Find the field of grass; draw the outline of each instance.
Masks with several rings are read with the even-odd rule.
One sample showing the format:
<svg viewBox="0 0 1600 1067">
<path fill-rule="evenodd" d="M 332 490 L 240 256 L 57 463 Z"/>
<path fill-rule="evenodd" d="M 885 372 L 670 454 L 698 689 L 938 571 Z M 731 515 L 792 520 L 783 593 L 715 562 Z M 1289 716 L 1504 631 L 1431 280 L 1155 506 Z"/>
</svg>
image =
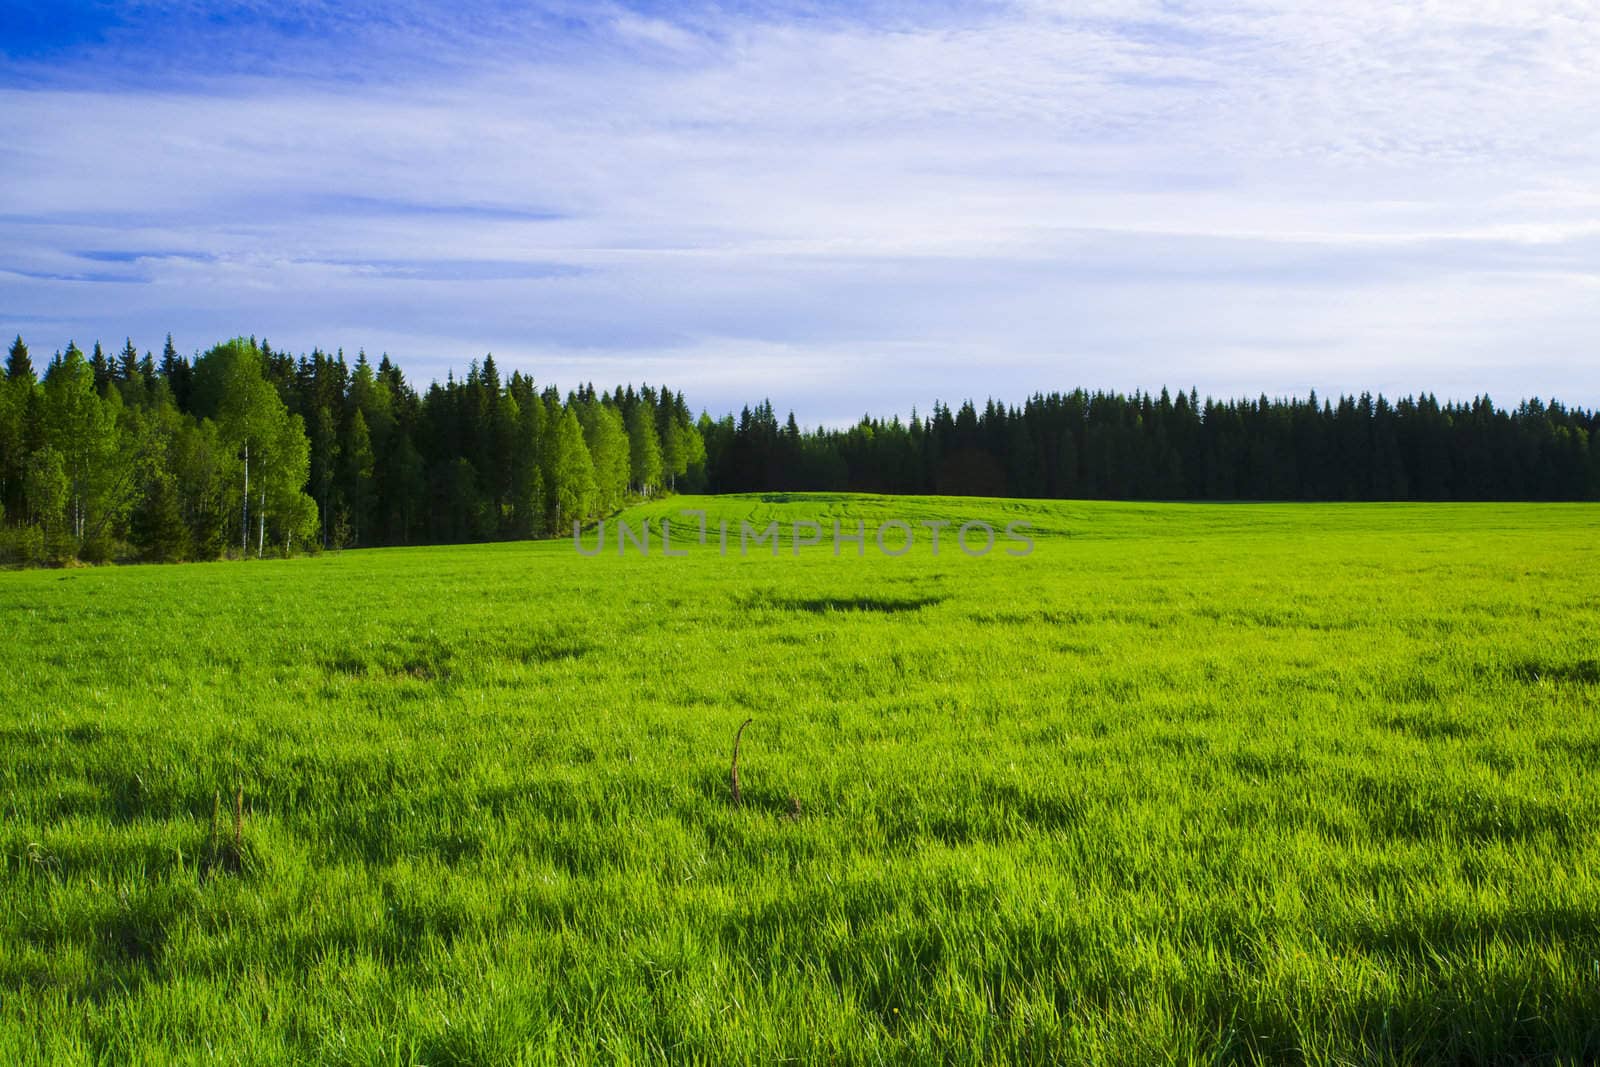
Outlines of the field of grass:
<svg viewBox="0 0 1600 1067">
<path fill-rule="evenodd" d="M 687 558 L 581 557 L 563 542 L 355 552 L 289 561 L 0 573 L 0 1062 L 500 1063 L 605 1062 L 1484 1062 L 1531 1057 L 1593 1063 L 1600 1044 L 1600 507 L 1575 505 L 1123 505 L 794 495 L 669 500 L 633 510 L 633 519 L 697 506 L 735 523 L 729 555 L 687 542 Z M 739 557 L 737 520 L 1029 520 L 1037 543 L 1030 556 L 931 554 L 926 535 L 902 558 L 821 547 Z M 729 798 L 729 749 L 745 718 L 741 808 Z"/>
</svg>

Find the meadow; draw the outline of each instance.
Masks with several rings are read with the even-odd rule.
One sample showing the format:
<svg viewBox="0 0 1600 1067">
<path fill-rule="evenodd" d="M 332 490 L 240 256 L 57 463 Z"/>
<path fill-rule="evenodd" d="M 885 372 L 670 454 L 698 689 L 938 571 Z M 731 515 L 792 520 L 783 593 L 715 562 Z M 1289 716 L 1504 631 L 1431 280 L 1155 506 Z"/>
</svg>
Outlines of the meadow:
<svg viewBox="0 0 1600 1067">
<path fill-rule="evenodd" d="M 771 495 L 661 500 L 631 510 L 630 520 L 670 518 L 685 558 L 576 554 L 572 541 L 359 551 L 290 560 L 0 573 L 0 1063 L 249 1063 L 841 1062 L 1341 1063 L 1594 1062 L 1600 1044 L 1600 505 L 1182 505 Z M 1032 523 L 1032 554 L 973 558 L 924 536 L 899 559 L 879 554 L 869 532 L 888 518 Z M 831 545 L 738 555 L 736 523 L 836 519 L 869 529 L 865 555 Z M 698 543 L 684 507 L 736 524 L 729 555 Z M 730 746 L 745 719 L 740 806 L 730 798 Z"/>
</svg>

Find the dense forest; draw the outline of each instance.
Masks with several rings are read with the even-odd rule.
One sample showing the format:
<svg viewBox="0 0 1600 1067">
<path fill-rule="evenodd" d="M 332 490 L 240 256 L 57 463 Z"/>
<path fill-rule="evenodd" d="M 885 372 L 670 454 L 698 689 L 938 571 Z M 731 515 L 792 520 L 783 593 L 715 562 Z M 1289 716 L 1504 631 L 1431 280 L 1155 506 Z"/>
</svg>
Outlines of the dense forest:
<svg viewBox="0 0 1600 1067">
<path fill-rule="evenodd" d="M 681 392 L 646 386 L 560 392 L 517 371 L 503 380 L 492 356 L 419 392 L 391 361 L 313 352 L 297 358 L 251 339 L 237 339 L 190 358 L 178 355 L 169 336 L 160 360 L 128 343 L 114 355 L 69 344 L 38 374 L 22 337 L 11 345 L 0 390 L 0 562 L 215 559 L 342 547 L 528 538 L 557 534 L 659 491 L 839 490 L 1067 498 L 1376 500 L 1600 500 L 1600 414 L 1530 399 L 1507 411 L 1485 398 L 1445 405 L 1426 395 L 1391 403 L 1381 396 L 1214 401 L 1189 394 L 1038 393 L 1021 405 L 935 405 L 929 417 L 865 418 L 847 429 L 802 430 L 791 413 L 781 424 L 769 401 L 719 419 L 692 416 Z"/>
</svg>

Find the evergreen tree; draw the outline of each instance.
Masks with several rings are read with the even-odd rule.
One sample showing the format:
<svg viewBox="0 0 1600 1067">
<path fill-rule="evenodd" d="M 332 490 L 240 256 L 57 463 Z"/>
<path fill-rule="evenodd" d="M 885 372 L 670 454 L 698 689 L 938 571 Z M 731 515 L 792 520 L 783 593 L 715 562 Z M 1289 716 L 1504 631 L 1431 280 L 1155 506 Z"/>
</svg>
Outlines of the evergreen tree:
<svg viewBox="0 0 1600 1067">
<path fill-rule="evenodd" d="M 144 491 L 144 496 L 133 516 L 133 534 L 146 559 L 155 562 L 177 562 L 189 557 L 189 531 L 183 519 L 176 479 L 168 470 L 157 470 L 152 472 Z"/>
<path fill-rule="evenodd" d="M 192 368 L 188 361 L 178 354 L 174 345 L 172 336 L 169 332 L 166 337 L 159 372 L 161 378 L 166 382 L 176 404 L 180 411 L 187 412 L 191 410 L 191 384 Z"/>
<path fill-rule="evenodd" d="M 512 516 L 511 535 L 515 537 L 535 537 L 544 533 L 546 512 L 544 479 L 539 446 L 545 434 L 546 413 L 543 398 L 534 390 L 532 381 L 515 373 L 508 388 L 507 402 L 514 407 L 516 421 L 511 451 L 512 479 L 510 498 Z"/>
<path fill-rule="evenodd" d="M 35 382 L 35 374 L 27 345 L 19 333 L 10 347 L 6 367 L 6 379 L 13 382 L 21 381 L 31 385 Z"/>
<path fill-rule="evenodd" d="M 338 468 L 341 456 L 334 416 L 327 404 L 319 404 L 314 411 L 311 422 L 310 459 L 310 486 L 320 510 L 319 536 L 321 545 L 325 548 L 329 545 L 329 535 L 335 500 L 334 494 L 338 477 Z"/>
<path fill-rule="evenodd" d="M 8 508 L 14 514 L 20 511 L 21 480 L 26 464 L 28 439 L 27 424 L 35 389 L 29 368 L 29 374 L 0 381 L 0 508 Z"/>
<path fill-rule="evenodd" d="M 374 482 L 375 456 L 365 417 L 361 410 L 356 409 L 350 430 L 342 450 L 345 464 L 346 491 L 349 504 L 349 519 L 355 544 L 361 544 L 363 532 L 369 530 L 376 498 Z"/>
<path fill-rule="evenodd" d="M 425 504 L 426 485 L 424 461 L 409 432 L 402 432 L 398 437 L 398 444 L 392 451 L 392 474 L 385 484 L 390 496 L 385 502 L 391 521 L 390 543 L 409 544 L 418 523 L 418 512 Z"/>
<path fill-rule="evenodd" d="M 687 451 L 683 427 L 678 420 L 669 396 L 657 412 L 657 430 L 660 444 L 661 476 L 670 491 L 676 488 L 678 478 L 687 471 Z"/>
<path fill-rule="evenodd" d="M 118 362 L 113 372 L 113 379 L 122 383 L 138 383 L 142 385 L 142 378 L 139 368 L 139 355 L 130 337 L 125 340 L 125 344 L 119 355 Z"/>
<path fill-rule="evenodd" d="M 104 353 L 101 343 L 96 339 L 89 362 L 92 368 L 94 387 L 103 396 L 115 378 L 111 362 Z"/>
</svg>

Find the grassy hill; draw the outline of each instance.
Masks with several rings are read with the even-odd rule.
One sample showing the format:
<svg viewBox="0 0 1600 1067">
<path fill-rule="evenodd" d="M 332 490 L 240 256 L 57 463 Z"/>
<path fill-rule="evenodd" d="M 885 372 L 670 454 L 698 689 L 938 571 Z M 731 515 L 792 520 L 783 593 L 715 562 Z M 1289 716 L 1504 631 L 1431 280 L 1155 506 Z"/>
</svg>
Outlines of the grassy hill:
<svg viewBox="0 0 1600 1067">
<path fill-rule="evenodd" d="M 679 556 L 617 554 L 614 523 L 598 558 L 557 542 L 351 552 L 289 561 L 0 573 L 0 796 L 0 1060 L 511 1063 L 557 1060 L 1150 1060 L 1465 1061 L 1554 1053 L 1576 1062 L 1600 1057 L 1600 650 L 1600 507 L 1581 505 L 1170 505 L 773 494 L 653 501 L 623 518 L 672 521 Z M 783 524 L 781 551 L 738 552 L 739 522 Z M 996 527 L 996 549 L 972 559 L 949 540 L 968 519 Z M 917 533 L 904 556 L 882 555 L 872 531 L 895 519 Z M 729 748 L 745 718 L 741 808 L 729 798 Z M 864 554 L 832 548 L 833 520 L 866 524 Z M 1028 521 L 1032 552 L 1007 556 L 1004 525 Z M 792 522 L 819 522 L 824 543 L 792 551 Z M 923 521 L 951 520 L 935 556 Z M 711 533 L 704 547 L 686 508 L 707 511 Z M 733 530 L 727 556 L 717 550 L 717 520 Z"/>
</svg>

